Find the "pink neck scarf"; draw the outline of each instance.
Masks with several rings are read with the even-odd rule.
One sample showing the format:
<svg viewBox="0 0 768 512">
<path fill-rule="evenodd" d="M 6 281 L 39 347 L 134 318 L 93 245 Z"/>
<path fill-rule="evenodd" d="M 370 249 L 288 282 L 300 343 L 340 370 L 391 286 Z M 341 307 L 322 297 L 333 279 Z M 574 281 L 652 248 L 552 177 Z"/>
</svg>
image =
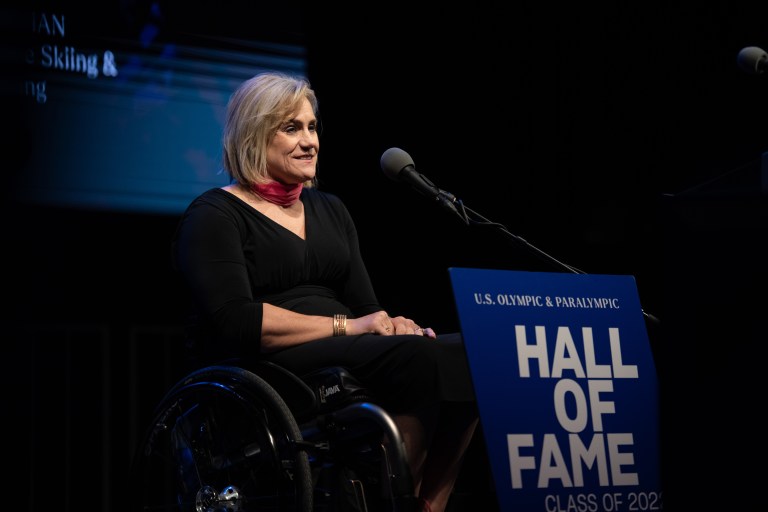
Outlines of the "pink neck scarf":
<svg viewBox="0 0 768 512">
<path fill-rule="evenodd" d="M 303 187 L 303 183 L 287 185 L 274 181 L 264 184 L 251 184 L 251 190 L 258 196 L 265 200 L 284 207 L 290 206 L 297 202 Z"/>
</svg>

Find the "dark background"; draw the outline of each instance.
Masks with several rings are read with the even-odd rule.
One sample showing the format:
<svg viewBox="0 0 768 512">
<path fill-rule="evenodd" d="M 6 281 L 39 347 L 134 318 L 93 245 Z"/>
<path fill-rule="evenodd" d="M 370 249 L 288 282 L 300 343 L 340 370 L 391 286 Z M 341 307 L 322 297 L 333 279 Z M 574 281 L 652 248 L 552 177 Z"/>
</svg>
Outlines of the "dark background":
<svg viewBox="0 0 768 512">
<path fill-rule="evenodd" d="M 558 271 L 494 229 L 468 227 L 406 186 L 385 178 L 378 160 L 386 149 L 399 146 L 413 157 L 417 169 L 474 210 L 555 257 L 588 273 L 635 275 L 643 307 L 662 321 L 649 329 L 661 387 L 663 475 L 666 510 L 754 508 L 765 501 L 759 468 L 766 454 L 758 427 L 764 388 L 759 350 L 764 342 L 767 177 L 759 161 L 768 148 L 768 75 L 747 75 L 736 67 L 736 53 L 745 46 L 768 48 L 768 8 L 743 2 L 649 4 L 637 1 L 612 5 L 515 4 L 500 8 L 480 3 L 431 7 L 399 2 L 340 9 L 318 3 L 297 5 L 298 13 L 273 13 L 291 33 L 276 36 L 306 42 L 309 76 L 320 98 L 322 129 L 320 187 L 341 196 L 357 221 L 363 251 L 381 302 L 394 314 L 405 314 L 440 331 L 458 330 L 446 268 L 453 266 Z M 13 185 L 3 198 L 6 325 L 11 349 L 5 361 L 9 458 L 21 483 L 13 487 L 29 510 L 120 510 L 126 467 L 147 413 L 180 372 L 174 354 L 180 350 L 184 303 L 169 267 L 169 242 L 178 216 L 55 207 L 16 201 Z M 46 148 L 24 148 L 12 127 L 4 139 L 10 175 L 24 173 L 24 152 Z M 222 2 L 215 19 L 225 26 L 227 2 Z"/>
</svg>

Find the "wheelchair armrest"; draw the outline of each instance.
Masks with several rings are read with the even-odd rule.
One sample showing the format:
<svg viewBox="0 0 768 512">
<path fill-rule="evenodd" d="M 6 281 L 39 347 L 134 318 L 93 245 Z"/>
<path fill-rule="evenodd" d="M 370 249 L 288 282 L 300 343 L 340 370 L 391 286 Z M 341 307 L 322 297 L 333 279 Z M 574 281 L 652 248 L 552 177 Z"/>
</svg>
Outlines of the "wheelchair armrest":
<svg viewBox="0 0 768 512">
<path fill-rule="evenodd" d="M 268 361 L 259 361 L 253 370 L 258 375 L 270 384 L 281 396 L 294 415 L 299 420 L 321 414 L 355 402 L 371 400 L 370 395 L 361 383 L 345 367 L 324 367 L 306 374 L 299 376 L 275 363 Z"/>
<path fill-rule="evenodd" d="M 366 388 L 345 367 L 325 367 L 300 376 L 303 381 L 308 385 L 315 395 L 319 412 L 326 412 L 354 402 L 370 401 L 371 397 Z"/>
</svg>

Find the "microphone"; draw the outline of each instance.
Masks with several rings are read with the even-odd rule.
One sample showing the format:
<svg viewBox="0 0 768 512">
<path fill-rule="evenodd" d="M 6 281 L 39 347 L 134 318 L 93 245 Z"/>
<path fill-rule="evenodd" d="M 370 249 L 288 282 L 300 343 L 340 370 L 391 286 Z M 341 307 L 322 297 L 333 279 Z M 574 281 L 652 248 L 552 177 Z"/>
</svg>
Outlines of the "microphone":
<svg viewBox="0 0 768 512">
<path fill-rule="evenodd" d="M 420 193 L 428 197 L 435 198 L 439 195 L 439 189 L 427 178 L 415 170 L 414 162 L 408 153 L 399 148 L 394 147 L 387 150 L 382 154 L 380 162 L 382 170 L 388 177 L 394 181 L 407 183 Z"/>
<path fill-rule="evenodd" d="M 761 48 L 755 46 L 752 46 L 741 49 L 737 56 L 737 65 L 745 72 L 751 74 L 761 74 L 768 70 L 768 54 Z"/>
<path fill-rule="evenodd" d="M 413 160 L 409 154 L 400 148 L 392 147 L 384 152 L 381 157 L 380 162 L 381 167 L 384 174 L 394 181 L 407 183 L 418 192 L 441 203 L 441 205 L 451 210 L 455 213 L 461 216 L 453 203 L 458 200 L 453 195 L 438 188 L 425 176 L 415 170 L 415 166 Z"/>
</svg>

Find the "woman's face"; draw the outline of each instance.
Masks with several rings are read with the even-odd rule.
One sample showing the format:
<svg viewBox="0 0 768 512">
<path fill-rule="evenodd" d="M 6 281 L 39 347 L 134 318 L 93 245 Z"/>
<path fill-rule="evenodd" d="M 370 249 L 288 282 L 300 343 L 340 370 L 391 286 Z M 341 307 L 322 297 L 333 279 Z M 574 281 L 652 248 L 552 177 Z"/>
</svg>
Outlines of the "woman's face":
<svg viewBox="0 0 768 512">
<path fill-rule="evenodd" d="M 267 172 L 275 180 L 284 184 L 291 184 L 302 183 L 313 178 L 316 172 L 317 156 L 319 149 L 319 139 L 317 131 L 317 121 L 309 101 L 304 99 L 298 111 L 289 119 L 282 124 L 269 143 L 267 149 Z"/>
</svg>

